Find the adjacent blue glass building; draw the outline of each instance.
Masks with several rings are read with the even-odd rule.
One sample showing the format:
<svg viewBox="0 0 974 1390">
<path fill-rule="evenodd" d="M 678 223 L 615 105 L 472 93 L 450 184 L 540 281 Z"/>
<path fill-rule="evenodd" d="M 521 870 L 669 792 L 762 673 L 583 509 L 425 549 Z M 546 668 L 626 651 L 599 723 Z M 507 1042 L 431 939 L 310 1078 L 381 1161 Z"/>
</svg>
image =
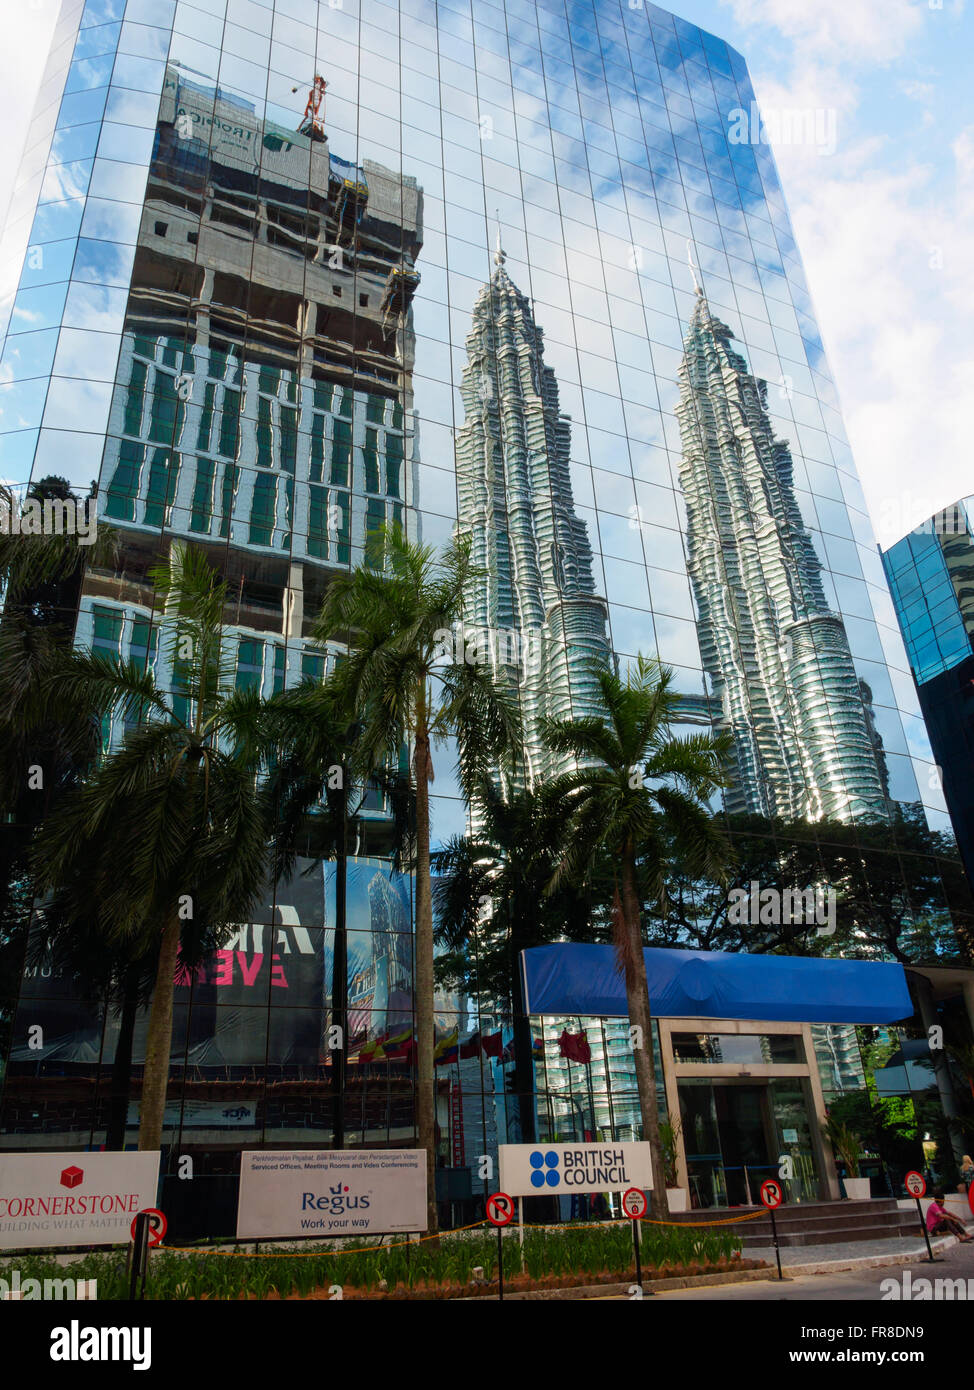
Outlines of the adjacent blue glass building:
<svg viewBox="0 0 974 1390">
<path fill-rule="evenodd" d="M 974 883 L 974 672 L 974 551 L 970 528 L 972 499 L 966 498 L 931 517 L 883 553 L 884 564 L 937 764 L 932 776 L 941 782 L 959 847 L 970 881 Z"/>
</svg>

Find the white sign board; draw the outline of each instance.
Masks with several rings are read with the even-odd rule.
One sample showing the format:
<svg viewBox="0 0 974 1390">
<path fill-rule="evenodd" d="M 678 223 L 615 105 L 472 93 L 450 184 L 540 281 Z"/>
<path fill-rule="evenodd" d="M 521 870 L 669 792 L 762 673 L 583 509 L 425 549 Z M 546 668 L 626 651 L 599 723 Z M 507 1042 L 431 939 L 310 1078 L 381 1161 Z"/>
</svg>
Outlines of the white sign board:
<svg viewBox="0 0 974 1390">
<path fill-rule="evenodd" d="M 621 1143 L 550 1144 L 540 1143 L 499 1146 L 499 1187 L 513 1196 L 570 1195 L 578 1193 L 604 1193 L 634 1188 L 651 1191 L 653 1184 L 650 1148 L 647 1142 L 619 1142 Z"/>
<path fill-rule="evenodd" d="M 248 1239 L 278 1239 L 300 1237 L 345 1237 L 375 1233 L 426 1231 L 427 1227 L 426 1149 L 392 1150 L 306 1150 L 285 1152 L 264 1150 L 242 1152 L 236 1236 Z"/>
<path fill-rule="evenodd" d="M 159 1151 L 34 1153 L 0 1155 L 0 1249 L 127 1243 L 131 1238 L 131 1226 L 137 1212 L 156 1205 L 160 1157 Z"/>
</svg>

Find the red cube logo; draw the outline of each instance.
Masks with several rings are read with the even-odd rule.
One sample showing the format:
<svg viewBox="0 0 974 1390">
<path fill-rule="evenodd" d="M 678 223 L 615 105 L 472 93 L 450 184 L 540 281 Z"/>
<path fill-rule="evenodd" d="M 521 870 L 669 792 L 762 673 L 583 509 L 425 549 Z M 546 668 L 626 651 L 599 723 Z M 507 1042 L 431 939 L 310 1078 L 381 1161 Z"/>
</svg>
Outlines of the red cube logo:
<svg viewBox="0 0 974 1390">
<path fill-rule="evenodd" d="M 62 1171 L 60 1178 L 60 1183 L 67 1188 L 75 1188 L 83 1181 L 83 1170 L 75 1166 L 70 1166 Z"/>
</svg>

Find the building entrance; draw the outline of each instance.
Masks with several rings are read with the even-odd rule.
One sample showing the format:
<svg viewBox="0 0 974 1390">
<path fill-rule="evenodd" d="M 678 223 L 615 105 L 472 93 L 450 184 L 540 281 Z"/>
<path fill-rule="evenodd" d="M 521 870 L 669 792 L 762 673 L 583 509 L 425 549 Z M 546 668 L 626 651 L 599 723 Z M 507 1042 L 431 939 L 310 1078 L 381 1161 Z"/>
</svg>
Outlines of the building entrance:
<svg viewBox="0 0 974 1390">
<path fill-rule="evenodd" d="M 716 1083 L 713 1087 L 728 1206 L 751 1205 L 757 1200 L 757 1190 L 764 1179 L 770 1176 L 773 1156 L 769 1149 L 767 1085 L 741 1086 Z"/>
<path fill-rule="evenodd" d="M 729 1080 L 686 1080 L 679 1082 L 681 1121 L 691 1207 L 757 1205 L 760 1185 L 768 1177 L 778 1177 L 783 1158 L 789 1158 L 792 1176 L 784 1181 L 789 1201 L 814 1200 L 819 1194 L 804 1087 L 799 1080 L 740 1083 Z"/>
</svg>

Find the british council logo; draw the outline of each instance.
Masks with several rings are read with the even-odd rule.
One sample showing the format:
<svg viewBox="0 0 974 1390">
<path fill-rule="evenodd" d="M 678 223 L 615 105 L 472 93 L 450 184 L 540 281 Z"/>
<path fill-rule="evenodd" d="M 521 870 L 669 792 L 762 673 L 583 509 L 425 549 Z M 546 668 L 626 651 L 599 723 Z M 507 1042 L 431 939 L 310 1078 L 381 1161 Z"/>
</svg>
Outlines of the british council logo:
<svg viewBox="0 0 974 1390">
<path fill-rule="evenodd" d="M 530 1156 L 529 1161 L 533 1171 L 531 1175 L 531 1185 L 537 1188 L 554 1187 L 560 1184 L 561 1176 L 558 1170 L 559 1155 L 552 1151 L 545 1152 L 539 1151 L 533 1151 Z"/>
</svg>

